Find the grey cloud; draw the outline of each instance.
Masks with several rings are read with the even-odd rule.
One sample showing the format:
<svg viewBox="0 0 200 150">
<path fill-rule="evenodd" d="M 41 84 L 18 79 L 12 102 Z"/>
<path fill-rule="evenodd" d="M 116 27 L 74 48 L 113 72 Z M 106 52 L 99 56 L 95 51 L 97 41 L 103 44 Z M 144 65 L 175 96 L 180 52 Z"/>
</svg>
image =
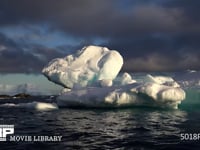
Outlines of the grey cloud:
<svg viewBox="0 0 200 150">
<path fill-rule="evenodd" d="M 124 8 L 120 8 L 119 1 L 108 0 L 100 0 L 102 1 L 94 0 L 67 0 L 69 1 L 62 0 L 58 1 L 54 0 L 45 0 L 41 1 L 37 0 L 32 1 L 22 0 L 11 1 L 3 0 L 0 3 L 1 16 L 0 16 L 1 24 L 11 24 L 30 23 L 49 23 L 53 29 L 57 30 L 57 29 L 65 31 L 73 35 L 82 36 L 126 36 L 131 35 L 135 33 L 158 32 L 176 32 L 182 29 L 184 21 L 185 21 L 184 10 L 182 9 L 171 7 L 165 7 L 160 5 L 154 4 L 150 4 L 148 5 L 144 3 L 140 4 L 141 3 L 132 4 L 128 11 Z M 184 26 L 185 28 L 189 28 L 188 26 Z"/>
<path fill-rule="evenodd" d="M 123 68 L 124 71 L 128 71 L 132 72 L 133 70 L 136 71 L 180 71 L 186 69 L 186 68 L 198 70 L 200 67 L 199 61 L 200 59 L 200 55 L 193 54 L 189 53 L 185 54 L 184 53 L 180 56 L 172 57 L 161 54 L 152 54 L 145 57 L 141 57 L 133 58 L 126 60 L 124 65 Z"/>
<path fill-rule="evenodd" d="M 107 46 L 111 49 L 115 49 L 120 51 L 124 57 L 125 63 L 124 70 L 135 71 L 146 71 L 186 69 L 191 68 L 196 69 L 200 68 L 198 61 L 200 59 L 199 52 L 200 45 L 199 36 L 200 30 L 199 5 L 199 1 L 177 0 L 126 0 L 122 1 L 118 0 L 59 0 L 17 0 L 13 1 L 5 0 L 0 0 L 0 27 L 7 26 L 25 26 L 30 24 L 35 25 L 47 24 L 50 30 L 47 32 L 58 31 L 74 37 L 86 39 L 82 43 L 78 41 L 77 45 L 68 45 L 62 46 L 52 49 L 39 45 L 26 45 L 26 40 L 31 40 L 31 36 L 26 37 L 18 40 L 25 40 L 21 42 L 14 41 L 0 34 L 0 43 L 6 46 L 10 51 L 1 53 L 1 61 L 3 65 L 0 66 L 1 71 L 13 63 L 19 64 L 23 69 L 17 69 L 23 71 L 28 70 L 23 68 L 33 68 L 32 70 L 37 71 L 49 60 L 79 49 L 83 46 L 93 44 L 93 40 L 98 37 L 108 39 L 102 46 Z M 6 64 L 2 61 L 9 61 L 15 55 L 17 63 L 12 61 Z M 23 57 L 27 62 L 25 67 L 21 60 Z M 36 31 L 34 35 L 38 36 L 41 34 Z M 25 52 L 23 48 L 29 49 Z M 33 65 L 32 62 L 38 62 Z M 23 46 L 21 43 L 25 43 Z"/>
<path fill-rule="evenodd" d="M 16 47 L 16 43 L 2 34 L 0 34 L 0 46 L 4 49 L 0 50 L 0 72 L 3 73 L 37 73 L 41 72 L 42 67 L 48 63 L 51 59 L 62 56 L 65 54 L 63 52 L 55 49 L 51 49 L 43 46 L 37 45 L 33 45 L 28 48 L 28 50 L 26 50 L 27 48 L 28 47 L 24 48 L 20 45 L 17 45 Z"/>
</svg>

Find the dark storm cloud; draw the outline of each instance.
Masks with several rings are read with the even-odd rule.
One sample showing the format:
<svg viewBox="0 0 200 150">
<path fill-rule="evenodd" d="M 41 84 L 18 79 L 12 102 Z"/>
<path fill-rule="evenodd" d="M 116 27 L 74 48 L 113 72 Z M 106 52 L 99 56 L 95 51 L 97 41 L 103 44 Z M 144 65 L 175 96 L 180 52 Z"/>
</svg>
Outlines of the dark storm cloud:
<svg viewBox="0 0 200 150">
<path fill-rule="evenodd" d="M 0 0 L 0 27 L 7 26 L 12 26 L 30 24 L 34 25 L 47 24 L 50 30 L 49 32 L 56 30 L 77 38 L 81 37 L 85 39 L 84 43 L 77 43 L 77 46 L 67 46 L 65 47 L 74 50 L 75 48 L 79 49 L 82 45 L 93 44 L 92 40 L 98 37 L 107 39 L 107 42 L 101 44 L 107 46 L 111 49 L 116 49 L 120 51 L 124 57 L 125 61 L 124 70 L 135 71 L 135 70 L 140 71 L 146 70 L 150 71 L 163 70 L 178 70 L 191 68 L 194 69 L 200 69 L 198 61 L 200 58 L 199 54 L 200 42 L 200 25 L 199 8 L 200 2 L 197 0 L 190 1 L 186 0 L 126 0 L 122 1 L 118 0 L 38 0 L 17 0 L 13 1 L 9 0 Z M 57 49 L 50 49 L 46 47 L 38 47 L 34 49 L 29 46 L 30 52 L 20 50 L 21 54 L 20 56 L 30 58 L 30 60 L 40 59 L 37 65 L 41 66 L 34 70 L 39 70 L 44 63 L 51 58 L 59 56 L 64 53 L 59 50 L 65 49 L 61 46 Z M 20 49 L 19 45 L 11 42 L 10 44 L 13 49 Z M 8 43 L 2 40 L 0 35 L 1 43 Z M 5 54 L 1 56 L 7 58 Z M 45 59 L 41 62 L 43 57 Z"/>
<path fill-rule="evenodd" d="M 57 57 L 61 57 L 63 54 L 63 52 L 58 50 L 54 49 L 47 48 L 39 45 L 33 45 L 29 47 L 23 47 L 19 45 L 4 35 L 0 33 L 0 72 L 3 73 L 18 73 L 22 72 L 29 73 L 37 73 L 41 72 L 42 67 L 46 64 L 52 59 Z"/>
<path fill-rule="evenodd" d="M 200 1 L 198 0 L 194 0 L 190 1 L 186 0 L 168 0 L 164 2 L 165 6 L 167 7 L 174 8 L 178 8 L 184 10 L 184 14 L 188 17 L 188 19 L 199 22 L 200 17 L 198 12 L 199 12 Z"/>
<path fill-rule="evenodd" d="M 199 69 L 200 67 L 199 61 L 200 55 L 195 53 L 189 53 L 185 52 L 187 53 L 180 53 L 182 54 L 175 56 L 177 57 L 166 54 L 156 54 L 158 53 L 151 54 L 144 56 L 133 58 L 126 60 L 126 65 L 123 66 L 123 70 L 128 71 L 133 71 L 131 70 L 138 71 L 179 71 L 187 69 L 185 68 L 195 69 Z"/>
<path fill-rule="evenodd" d="M 4 34 L 0 33 L 0 44 L 6 46 L 11 47 L 9 46 L 13 47 L 17 47 L 17 44 L 12 40 L 5 36 Z"/>
<path fill-rule="evenodd" d="M 166 8 L 156 5 L 149 5 L 141 4 L 134 5 L 127 10 L 125 6 L 121 8 L 119 1 L 109 0 L 110 1 L 104 0 L 62 0 L 58 1 L 54 0 L 42 0 L 44 1 L 36 0 L 18 0 L 14 1 L 2 0 L 0 4 L 1 15 L 0 16 L 1 24 L 11 25 L 15 23 L 24 23 L 28 22 L 34 23 L 43 22 L 50 23 L 54 29 L 59 28 L 68 32 L 72 34 L 76 34 L 80 36 L 86 36 L 90 35 L 97 36 L 130 36 L 135 33 L 145 33 L 143 34 L 162 31 L 162 32 L 177 31 L 180 29 L 182 18 L 182 11 L 178 9 L 174 8 Z"/>
</svg>

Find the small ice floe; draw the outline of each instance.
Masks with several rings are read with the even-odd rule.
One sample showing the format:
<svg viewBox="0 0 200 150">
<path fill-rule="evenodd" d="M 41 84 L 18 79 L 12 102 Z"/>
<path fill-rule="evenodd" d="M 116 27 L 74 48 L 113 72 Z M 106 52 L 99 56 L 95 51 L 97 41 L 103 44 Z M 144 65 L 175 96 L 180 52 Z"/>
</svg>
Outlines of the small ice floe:
<svg viewBox="0 0 200 150">
<path fill-rule="evenodd" d="M 57 110 L 58 108 L 57 104 L 53 103 L 36 102 L 30 102 L 32 103 L 20 103 L 16 104 L 12 103 L 7 103 L 0 105 L 0 107 L 6 107 L 10 108 L 8 107 L 15 108 L 22 108 L 34 110 L 43 111 Z"/>
</svg>

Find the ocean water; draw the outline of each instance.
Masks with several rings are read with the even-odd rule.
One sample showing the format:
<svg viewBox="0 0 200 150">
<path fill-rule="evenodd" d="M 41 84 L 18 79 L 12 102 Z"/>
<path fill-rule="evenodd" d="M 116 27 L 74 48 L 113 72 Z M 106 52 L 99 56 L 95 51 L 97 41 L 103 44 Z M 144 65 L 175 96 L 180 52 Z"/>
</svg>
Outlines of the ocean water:
<svg viewBox="0 0 200 150">
<path fill-rule="evenodd" d="M 52 135 L 62 135 L 62 141 L 58 142 L 32 142 L 34 141 L 26 142 L 22 141 L 18 142 L 0 142 L 0 149 L 34 149 L 56 149 L 54 150 L 63 149 L 121 149 L 152 150 L 158 149 L 159 150 L 170 149 L 179 150 L 200 149 L 200 139 L 196 138 L 181 140 L 181 134 L 185 136 L 190 135 L 195 135 L 200 133 L 200 92 L 197 78 L 190 77 L 190 80 L 185 77 L 179 79 L 179 81 L 185 89 L 187 95 L 186 99 L 179 105 L 179 109 L 174 110 L 172 109 L 166 109 L 146 107 L 113 108 L 101 109 L 95 108 L 61 108 L 56 110 L 46 111 L 38 111 L 30 108 L 6 107 L 0 107 L 0 124 L 11 124 L 15 125 L 15 135 L 27 135 L 31 136 Z M 43 96 L 34 97 L 23 99 L 0 99 L 0 106 L 2 106 L 6 103 L 13 103 L 17 104 L 22 103 L 27 103 L 35 101 L 42 102 L 55 102 L 57 97 Z M 136 76 L 139 80 L 140 75 Z M 191 74 L 187 74 L 187 76 L 191 76 Z"/>
</svg>

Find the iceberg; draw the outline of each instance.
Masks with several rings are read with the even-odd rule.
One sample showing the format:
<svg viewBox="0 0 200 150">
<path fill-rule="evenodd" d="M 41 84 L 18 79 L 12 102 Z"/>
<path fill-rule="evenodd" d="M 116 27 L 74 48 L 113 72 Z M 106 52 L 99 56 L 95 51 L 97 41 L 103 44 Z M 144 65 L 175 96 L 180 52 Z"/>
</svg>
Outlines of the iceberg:
<svg viewBox="0 0 200 150">
<path fill-rule="evenodd" d="M 167 108 L 177 108 L 181 101 L 185 99 L 185 93 L 183 89 L 181 89 L 179 84 L 170 77 L 158 76 L 147 75 L 143 82 L 137 82 L 137 80 L 132 79 L 131 75 L 127 73 L 123 73 L 122 76 L 118 77 L 117 76 L 123 64 L 123 59 L 121 55 L 116 51 L 110 50 L 104 47 L 94 46 L 88 46 L 83 48 L 75 54 L 69 55 L 65 57 L 52 60 L 42 71 L 45 76 L 51 81 L 60 85 L 64 87 L 60 94 L 57 98 L 57 103 L 59 107 L 116 107 L 139 106 L 153 106 Z"/>
<path fill-rule="evenodd" d="M 91 86 L 101 81 L 102 85 L 111 85 L 111 80 L 115 79 L 121 68 L 123 64 L 123 59 L 121 55 L 117 51 L 113 50 L 109 50 L 109 49 L 105 47 L 93 46 L 87 46 L 76 52 L 75 54 L 69 55 L 63 58 L 58 58 L 51 61 L 42 71 L 45 76 L 51 81 L 63 86 L 67 88 L 82 87 Z"/>
</svg>

